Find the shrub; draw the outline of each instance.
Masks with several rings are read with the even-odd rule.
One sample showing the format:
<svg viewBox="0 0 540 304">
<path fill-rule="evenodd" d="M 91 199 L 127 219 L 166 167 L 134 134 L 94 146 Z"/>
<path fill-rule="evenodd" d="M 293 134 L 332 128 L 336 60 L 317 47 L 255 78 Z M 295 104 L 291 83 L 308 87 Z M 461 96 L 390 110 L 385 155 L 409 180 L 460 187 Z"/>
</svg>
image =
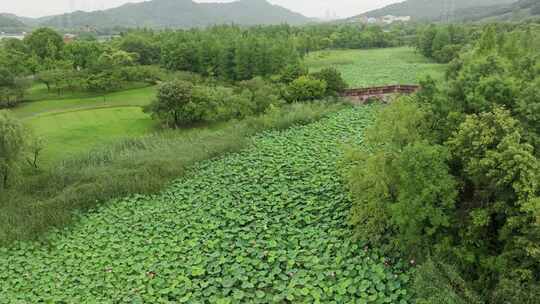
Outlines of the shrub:
<svg viewBox="0 0 540 304">
<path fill-rule="evenodd" d="M 266 111 L 271 105 L 280 105 L 285 102 L 281 99 L 279 86 L 268 82 L 261 78 L 254 78 L 254 79 L 246 81 L 241 82 L 238 84 L 239 90 L 243 91 L 248 90 L 250 94 L 251 104 L 251 110 L 255 113 L 262 113 Z"/>
<path fill-rule="evenodd" d="M 326 93 L 327 85 L 325 81 L 321 80 L 308 76 L 302 76 L 295 80 L 287 87 L 286 98 L 289 102 L 311 101 L 324 98 Z"/>
<path fill-rule="evenodd" d="M 340 72 L 334 68 L 326 68 L 312 75 L 314 78 L 325 81 L 327 85 L 326 92 L 326 96 L 337 96 L 341 93 L 347 88 L 347 84 L 343 78 Z"/>
<path fill-rule="evenodd" d="M 281 71 L 280 76 L 280 80 L 282 83 L 289 84 L 301 77 L 303 76 L 307 76 L 309 73 L 308 68 L 301 64 L 292 64 L 294 65 L 289 65 L 287 66 Z"/>
<path fill-rule="evenodd" d="M 469 284 L 461 276 L 457 268 L 451 265 L 441 262 L 437 262 L 430 258 L 420 266 L 414 270 L 414 277 L 411 286 L 411 290 L 414 295 L 417 304 L 483 304 L 478 295 L 469 289 Z"/>
</svg>

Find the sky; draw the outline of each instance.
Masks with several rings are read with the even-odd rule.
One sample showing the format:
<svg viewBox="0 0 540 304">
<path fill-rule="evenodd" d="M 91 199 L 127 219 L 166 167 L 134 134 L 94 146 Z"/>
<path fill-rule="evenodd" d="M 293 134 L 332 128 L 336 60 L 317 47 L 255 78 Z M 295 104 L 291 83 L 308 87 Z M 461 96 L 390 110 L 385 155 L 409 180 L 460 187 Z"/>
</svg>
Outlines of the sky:
<svg viewBox="0 0 540 304">
<path fill-rule="evenodd" d="M 146 0 L 0 0 L 0 13 L 12 13 L 20 16 L 33 17 L 38 17 L 64 13 L 79 10 L 88 11 L 104 9 L 119 6 L 128 2 L 141 2 Z M 402 0 L 269 0 L 272 4 L 277 4 L 310 17 L 324 17 L 328 15 L 339 17 L 348 17 L 393 3 L 404 1 Z M 231 0 L 194 0 L 197 2 L 231 2 Z"/>
</svg>

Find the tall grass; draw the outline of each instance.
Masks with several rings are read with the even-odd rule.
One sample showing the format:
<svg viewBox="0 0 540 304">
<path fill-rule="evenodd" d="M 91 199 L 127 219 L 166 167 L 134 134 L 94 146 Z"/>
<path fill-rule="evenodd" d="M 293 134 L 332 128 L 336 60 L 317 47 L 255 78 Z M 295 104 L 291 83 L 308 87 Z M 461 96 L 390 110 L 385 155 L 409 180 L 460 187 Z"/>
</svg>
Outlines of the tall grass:
<svg viewBox="0 0 540 304">
<path fill-rule="evenodd" d="M 341 104 L 322 103 L 298 104 L 272 109 L 264 115 L 227 123 L 215 129 L 170 130 L 139 138 L 127 139 L 78 157 L 65 160 L 52 169 L 23 177 L 19 185 L 0 194 L 0 245 L 5 246 L 14 241 L 37 239 L 45 232 L 54 227 L 63 227 L 71 222 L 75 211 L 85 211 L 112 199 L 133 194 L 146 194 L 156 192 L 173 179 L 183 176 L 193 164 L 229 153 L 239 151 L 249 145 L 251 136 L 265 130 L 284 129 L 294 125 L 311 123 L 345 106 Z"/>
</svg>

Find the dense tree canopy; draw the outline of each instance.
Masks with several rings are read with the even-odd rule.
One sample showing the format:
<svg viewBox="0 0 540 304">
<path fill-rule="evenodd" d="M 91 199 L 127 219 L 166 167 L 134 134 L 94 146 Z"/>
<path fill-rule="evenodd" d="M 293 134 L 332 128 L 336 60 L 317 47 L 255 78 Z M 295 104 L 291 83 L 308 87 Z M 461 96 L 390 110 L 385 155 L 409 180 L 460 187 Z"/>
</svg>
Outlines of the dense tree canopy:
<svg viewBox="0 0 540 304">
<path fill-rule="evenodd" d="M 538 95 L 540 33 L 532 27 L 522 26 L 502 28 L 487 26 L 469 49 L 459 54 L 448 67 L 447 81 L 439 82 L 429 79 L 422 83 L 423 90 L 414 98 L 396 103 L 383 110 L 368 139 L 371 148 L 368 152 L 355 150 L 351 158 L 356 164 L 350 172 L 351 191 L 355 199 L 352 218 L 359 234 L 369 235 L 373 242 L 382 240 L 413 259 L 427 262 L 420 269 L 413 288 L 419 294 L 421 303 L 436 303 L 433 299 L 454 299 L 446 303 L 476 303 L 480 297 L 487 303 L 535 303 L 540 295 L 540 228 L 538 219 L 540 214 L 540 147 L 538 137 Z M 448 45 L 448 28 L 432 26 L 424 31 L 420 46 L 428 48 L 429 37 L 433 37 L 432 47 Z M 431 283 L 435 280 L 441 290 L 430 294 L 421 289 Z"/>
</svg>

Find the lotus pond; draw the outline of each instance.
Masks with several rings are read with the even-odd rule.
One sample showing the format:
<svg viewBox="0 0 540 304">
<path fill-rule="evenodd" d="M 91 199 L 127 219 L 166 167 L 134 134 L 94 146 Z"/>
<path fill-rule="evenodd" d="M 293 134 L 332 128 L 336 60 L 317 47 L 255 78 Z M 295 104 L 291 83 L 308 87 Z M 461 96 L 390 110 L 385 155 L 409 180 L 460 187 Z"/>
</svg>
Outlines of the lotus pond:
<svg viewBox="0 0 540 304">
<path fill-rule="evenodd" d="M 279 132 L 268 132 L 255 138 L 251 147 L 244 152 L 201 163 L 185 178 L 178 180 L 162 193 L 151 196 L 134 196 L 109 203 L 81 217 L 77 224 L 69 229 L 52 232 L 43 243 L 21 243 L 0 250 L 0 303 L 316 303 L 409 303 L 409 296 L 405 287 L 409 276 L 399 264 L 392 266 L 374 249 L 365 248 L 361 242 L 353 241 L 347 222 L 350 203 L 337 166 L 345 143 L 362 143 L 362 131 L 372 120 L 377 107 L 363 107 L 344 110 L 316 123 Z"/>
</svg>

